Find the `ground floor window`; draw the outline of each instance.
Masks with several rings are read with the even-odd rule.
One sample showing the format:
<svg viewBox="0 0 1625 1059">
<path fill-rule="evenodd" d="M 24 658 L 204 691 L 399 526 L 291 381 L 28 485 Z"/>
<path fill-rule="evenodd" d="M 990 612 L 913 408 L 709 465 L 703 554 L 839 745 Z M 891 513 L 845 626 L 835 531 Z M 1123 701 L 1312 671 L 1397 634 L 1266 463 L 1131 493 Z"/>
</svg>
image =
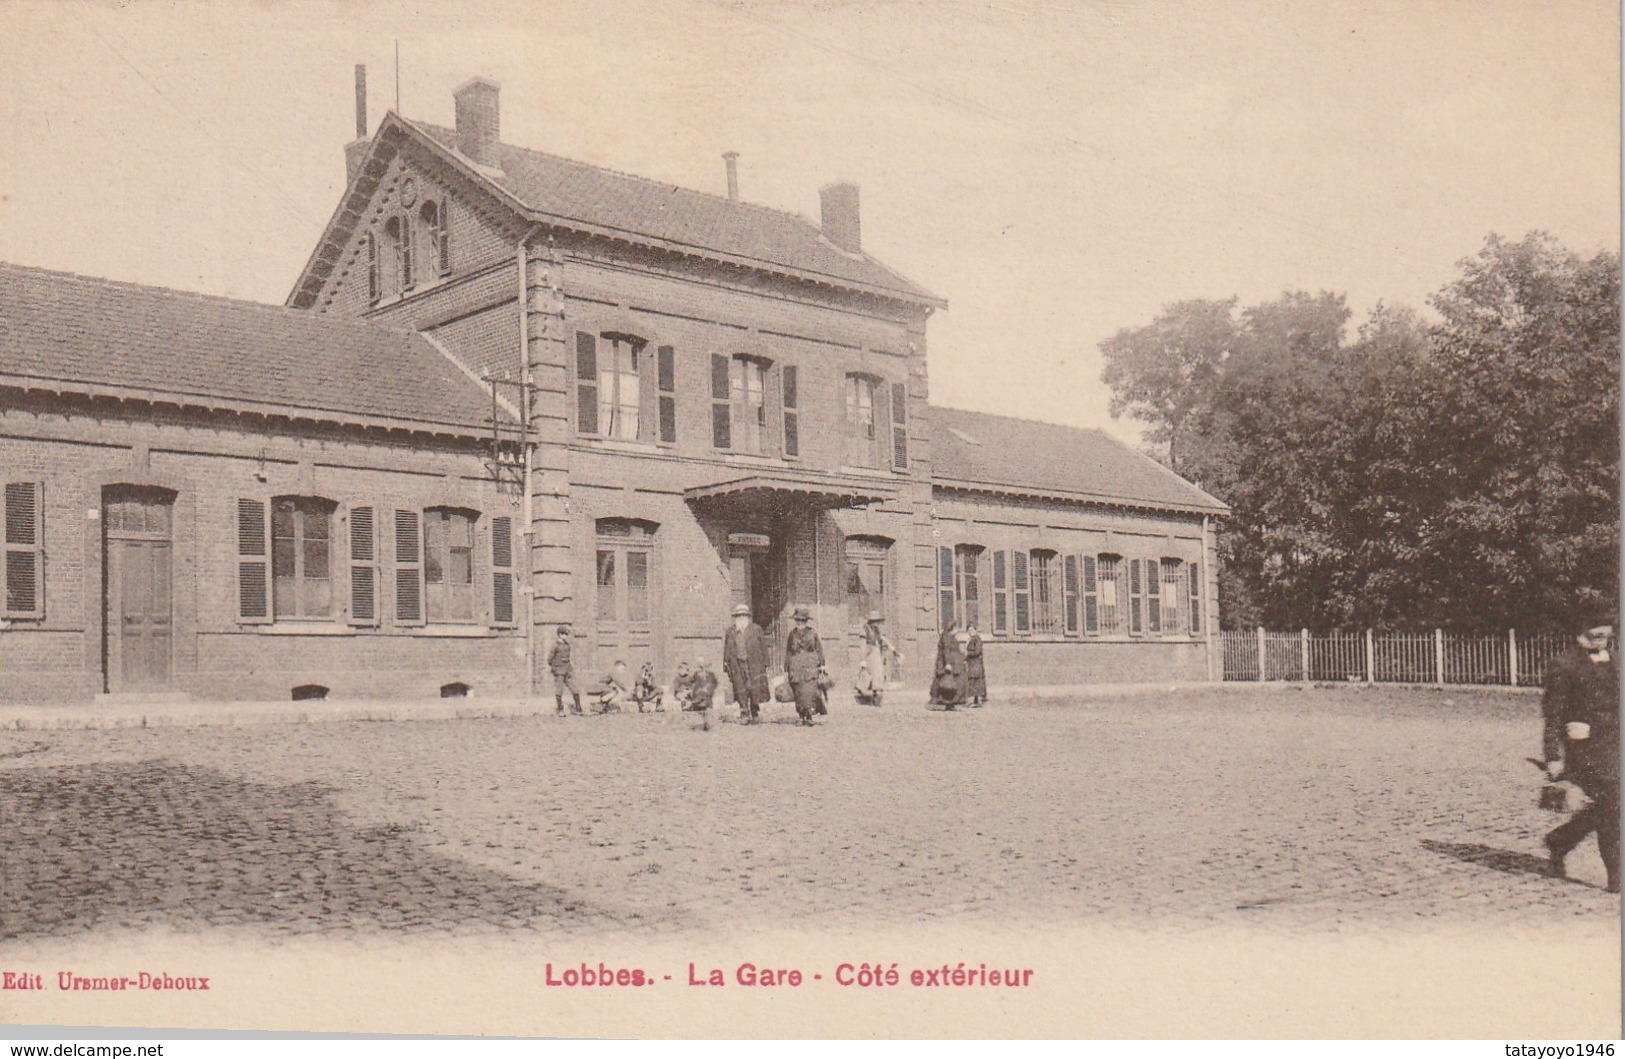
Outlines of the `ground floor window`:
<svg viewBox="0 0 1625 1059">
<path fill-rule="evenodd" d="M 334 602 L 332 571 L 332 529 L 337 503 L 320 497 L 283 496 L 274 498 L 271 505 L 273 598 L 274 615 L 278 619 L 326 618 L 332 617 Z"/>
<path fill-rule="evenodd" d="M 427 620 L 431 622 L 472 622 L 475 617 L 475 601 L 473 570 L 475 512 L 455 509 L 432 508 L 424 512 L 424 579 L 426 588 Z"/>
</svg>

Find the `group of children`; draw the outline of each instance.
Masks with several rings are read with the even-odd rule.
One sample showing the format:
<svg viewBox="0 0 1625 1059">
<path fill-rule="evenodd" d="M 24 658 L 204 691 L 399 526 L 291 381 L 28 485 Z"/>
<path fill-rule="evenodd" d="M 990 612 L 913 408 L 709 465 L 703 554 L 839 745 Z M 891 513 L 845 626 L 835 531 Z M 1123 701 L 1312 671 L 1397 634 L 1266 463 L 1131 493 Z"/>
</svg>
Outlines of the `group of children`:
<svg viewBox="0 0 1625 1059">
<path fill-rule="evenodd" d="M 635 705 L 639 712 L 665 712 L 663 691 L 655 682 L 653 664 L 645 661 L 634 681 L 624 660 L 617 660 L 609 673 L 589 690 L 594 714 L 617 712 Z M 707 728 L 718 680 L 705 663 L 701 662 L 692 671 L 686 663 L 680 664 L 672 687 L 673 697 L 680 709 L 702 713 Z M 548 658 L 548 666 L 553 676 L 557 715 L 562 716 L 566 713 L 565 692 L 569 692 L 572 699 L 572 713 L 579 716 L 584 713 L 582 695 L 575 680 L 571 650 L 571 631 L 569 626 L 560 626 Z"/>
</svg>

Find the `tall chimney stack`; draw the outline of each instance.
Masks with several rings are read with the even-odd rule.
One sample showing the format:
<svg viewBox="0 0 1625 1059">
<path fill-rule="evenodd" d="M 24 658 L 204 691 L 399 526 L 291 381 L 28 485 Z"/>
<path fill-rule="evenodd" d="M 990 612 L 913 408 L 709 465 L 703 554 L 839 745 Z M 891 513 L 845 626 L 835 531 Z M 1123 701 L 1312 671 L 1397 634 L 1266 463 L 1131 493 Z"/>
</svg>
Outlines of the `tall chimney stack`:
<svg viewBox="0 0 1625 1059">
<path fill-rule="evenodd" d="M 737 165 L 739 153 L 735 151 L 728 151 L 723 154 L 726 168 L 728 198 L 732 201 L 738 201 L 739 197 Z"/>
<path fill-rule="evenodd" d="M 490 78 L 477 75 L 454 91 L 455 109 L 455 130 L 459 150 L 468 158 L 482 165 L 496 165 L 496 148 L 500 142 L 499 115 L 499 83 Z"/>
<path fill-rule="evenodd" d="M 367 135 L 367 118 L 366 69 L 364 64 L 356 64 L 355 72 L 356 139 L 345 147 L 347 183 L 353 183 L 370 145 Z"/>
<path fill-rule="evenodd" d="M 861 235 L 858 185 L 847 182 L 836 182 L 820 188 L 821 206 L 821 225 L 824 236 L 837 247 L 853 253 L 861 253 Z"/>
</svg>

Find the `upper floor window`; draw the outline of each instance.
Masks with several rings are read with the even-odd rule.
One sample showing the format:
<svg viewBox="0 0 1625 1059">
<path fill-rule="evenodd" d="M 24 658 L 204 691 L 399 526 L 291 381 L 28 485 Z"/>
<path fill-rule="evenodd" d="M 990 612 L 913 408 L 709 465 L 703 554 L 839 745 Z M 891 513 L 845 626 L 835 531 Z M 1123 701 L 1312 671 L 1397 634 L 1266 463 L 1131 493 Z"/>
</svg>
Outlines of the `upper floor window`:
<svg viewBox="0 0 1625 1059">
<path fill-rule="evenodd" d="M 767 387 L 771 363 L 761 358 L 747 355 L 726 356 L 713 354 L 711 383 L 712 405 L 713 447 L 746 453 L 764 454 L 768 440 L 767 417 Z"/>
<path fill-rule="evenodd" d="M 635 441 L 640 435 L 640 362 L 643 346 L 640 341 L 624 335 L 606 334 L 601 336 L 598 353 L 598 376 L 599 427 L 604 437 Z"/>
<path fill-rule="evenodd" d="M 276 619 L 327 618 L 333 615 L 332 541 L 335 503 L 319 497 L 281 496 L 271 502 L 273 612 Z"/>
<path fill-rule="evenodd" d="M 577 433 L 626 440 L 648 439 L 655 434 L 656 421 L 663 441 L 675 441 L 675 358 L 670 346 L 659 347 L 657 380 L 658 403 L 646 413 L 644 407 L 650 388 L 643 386 L 643 376 L 649 369 L 645 340 L 629 334 L 613 332 L 599 334 L 583 331 L 576 333 L 576 365 Z"/>
<path fill-rule="evenodd" d="M 848 374 L 845 380 L 845 461 L 848 466 L 873 467 L 878 465 L 878 441 L 877 404 L 881 387 L 879 380 L 871 376 L 860 374 Z"/>
<path fill-rule="evenodd" d="M 436 275 L 442 277 L 449 275 L 451 268 L 449 238 L 445 205 L 429 199 L 423 203 L 418 212 L 419 224 L 427 239 L 427 263 Z"/>
</svg>

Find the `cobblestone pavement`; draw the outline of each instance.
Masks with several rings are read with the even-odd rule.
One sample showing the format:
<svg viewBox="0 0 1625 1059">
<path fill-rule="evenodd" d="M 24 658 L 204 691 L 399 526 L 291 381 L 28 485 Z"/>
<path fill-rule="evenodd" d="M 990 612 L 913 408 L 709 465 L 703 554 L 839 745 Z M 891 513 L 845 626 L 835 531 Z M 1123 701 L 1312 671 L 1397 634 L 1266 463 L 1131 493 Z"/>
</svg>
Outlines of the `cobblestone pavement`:
<svg viewBox="0 0 1625 1059">
<path fill-rule="evenodd" d="M 1081 923 L 1241 926 L 1301 933 L 1413 924 L 1523 929 L 1580 916 L 1607 927 L 1619 916 L 1618 898 L 1605 893 L 1592 839 L 1569 858 L 1577 882 L 1543 878 L 1540 836 L 1560 818 L 1536 809 L 1538 700 L 1508 693 L 1365 688 L 1264 691 L 1212 688 L 1117 701 L 1004 703 L 961 713 L 835 705 L 826 725 L 799 729 L 789 706 L 772 707 L 762 726 L 719 725 L 704 733 L 688 714 L 0 733 L 0 938 L 69 936 L 92 929 L 246 927 L 285 935 L 317 932 L 676 931 L 763 927 L 858 930 L 948 920 L 1020 927 Z"/>
</svg>

